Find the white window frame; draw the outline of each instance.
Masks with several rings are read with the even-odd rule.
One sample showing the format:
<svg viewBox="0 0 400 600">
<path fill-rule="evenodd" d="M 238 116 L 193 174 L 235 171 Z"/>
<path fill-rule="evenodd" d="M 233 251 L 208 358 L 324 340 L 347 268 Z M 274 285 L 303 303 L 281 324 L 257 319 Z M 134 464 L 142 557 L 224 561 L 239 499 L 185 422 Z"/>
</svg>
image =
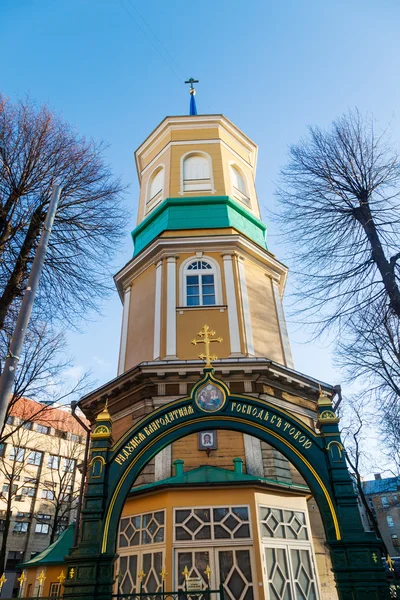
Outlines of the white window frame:
<svg viewBox="0 0 400 600">
<path fill-rule="evenodd" d="M 164 163 L 160 163 L 153 170 L 150 176 L 147 181 L 146 187 L 145 200 L 145 214 L 150 213 L 155 207 L 159 205 L 161 201 L 165 198 L 165 175 L 166 171 Z M 157 175 L 161 170 L 163 174 L 162 183 L 162 188 L 154 197 L 150 198 L 149 196 L 150 194 L 151 184 L 153 180 Z"/>
<path fill-rule="evenodd" d="M 231 161 L 229 163 L 229 177 L 232 197 L 238 200 L 248 208 L 252 208 L 252 204 L 250 194 L 249 186 L 247 178 L 243 170 L 235 162 Z M 237 171 L 242 178 L 244 183 L 246 193 L 241 192 L 233 183 L 232 176 L 232 169 Z"/>
<path fill-rule="evenodd" d="M 285 548 L 286 550 L 289 563 L 289 570 L 292 577 L 293 572 L 290 553 L 290 549 L 302 549 L 309 550 L 313 568 L 317 594 L 317 600 L 322 600 L 320 584 L 316 558 L 314 549 L 312 531 L 308 512 L 306 508 L 296 508 L 292 506 L 281 505 L 281 506 L 266 504 L 260 501 L 257 505 L 257 520 L 259 531 L 259 535 L 262 558 L 263 570 L 264 588 L 267 595 L 269 589 L 267 569 L 265 554 L 265 548 Z M 308 540 L 296 540 L 291 538 L 271 537 L 262 536 L 262 530 L 260 516 L 260 508 L 265 508 L 300 512 L 304 513 L 306 526 L 308 535 Z M 290 580 L 293 598 L 294 598 L 294 579 Z"/>
<path fill-rule="evenodd" d="M 184 307 L 198 309 L 212 309 L 222 305 L 222 293 L 221 274 L 220 267 L 217 261 L 207 255 L 199 256 L 194 255 L 182 262 L 179 275 L 180 289 L 179 302 L 181 307 Z M 187 300 L 186 277 L 188 275 L 196 275 L 195 271 L 191 272 L 187 271 L 187 267 L 196 260 L 203 260 L 211 264 L 212 269 L 208 271 L 208 274 L 214 274 L 215 305 L 209 305 L 187 306 Z"/>
<path fill-rule="evenodd" d="M 192 548 L 217 547 L 222 547 L 227 549 L 239 546 L 253 546 L 253 538 L 252 521 L 251 508 L 249 504 L 241 503 L 243 504 L 229 504 L 198 506 L 179 506 L 173 508 L 173 521 L 172 525 L 173 529 L 173 543 L 175 549 Z M 247 508 L 248 512 L 249 537 L 245 538 L 232 539 L 226 538 L 200 540 L 177 540 L 176 537 L 175 526 L 177 525 L 175 516 L 177 511 L 184 510 L 188 510 L 192 511 L 197 509 L 201 510 L 208 509 L 211 511 L 211 520 L 210 525 L 212 531 L 213 523 L 214 523 L 212 510 L 220 508 Z"/>
<path fill-rule="evenodd" d="M 192 194 L 199 195 L 199 193 L 210 193 L 214 194 L 216 190 L 214 188 L 214 182 L 211 156 L 207 153 L 203 151 L 191 150 L 181 156 L 180 165 L 180 195 L 187 194 Z M 210 186 L 209 188 L 201 188 L 189 190 L 185 190 L 184 173 L 184 164 L 185 160 L 191 156 L 199 155 L 204 156 L 208 161 L 210 178 L 209 176 Z"/>
</svg>

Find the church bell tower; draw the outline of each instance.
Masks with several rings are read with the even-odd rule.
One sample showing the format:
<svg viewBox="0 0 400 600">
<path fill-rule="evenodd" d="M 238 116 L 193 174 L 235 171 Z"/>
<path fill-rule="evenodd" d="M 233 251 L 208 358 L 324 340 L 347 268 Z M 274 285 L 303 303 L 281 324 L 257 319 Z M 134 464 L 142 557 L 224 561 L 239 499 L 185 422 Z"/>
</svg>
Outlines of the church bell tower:
<svg viewBox="0 0 400 600">
<path fill-rule="evenodd" d="M 206 369 L 208 376 L 218 378 L 227 395 L 264 402 L 313 432 L 318 425 L 318 399 L 322 397 L 330 407 L 334 389 L 294 370 L 282 304 L 288 269 L 269 251 L 255 184 L 258 146 L 224 115 L 197 115 L 192 79 L 190 83 L 190 115 L 166 117 L 136 150 L 135 159 L 140 188 L 137 223 L 132 233 L 133 257 L 114 277 L 123 306 L 121 337 L 117 377 L 82 399 L 79 405 L 94 423 L 107 399 L 113 438 L 117 445 L 136 423 L 138 427 L 147 417 L 190 396 Z M 185 589 L 188 579 L 196 580 L 200 589 L 224 587 L 227 600 L 251 600 L 299 598 L 333 600 L 337 598 L 320 514 L 309 487 L 294 466 L 275 447 L 234 427 L 214 427 L 212 414 L 218 398 L 213 384 L 208 393 L 198 397 L 210 414 L 204 416 L 204 426 L 170 443 L 161 443 L 139 475 L 127 496 L 118 526 L 116 571 L 123 594 Z M 295 426 L 286 432 L 303 442 Z M 262 408 L 259 418 L 269 418 Z M 124 454 L 116 460 L 123 464 Z"/>
</svg>

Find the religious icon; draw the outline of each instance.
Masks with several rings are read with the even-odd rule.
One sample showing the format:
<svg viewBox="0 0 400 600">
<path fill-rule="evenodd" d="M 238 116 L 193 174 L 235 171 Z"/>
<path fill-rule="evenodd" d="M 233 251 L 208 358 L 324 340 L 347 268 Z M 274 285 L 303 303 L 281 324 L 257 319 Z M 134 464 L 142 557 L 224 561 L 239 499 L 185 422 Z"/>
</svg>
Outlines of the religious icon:
<svg viewBox="0 0 400 600">
<path fill-rule="evenodd" d="M 198 446 L 199 450 L 204 450 L 208 451 L 217 449 L 217 434 L 215 430 L 211 431 L 199 432 L 198 437 Z"/>
<path fill-rule="evenodd" d="M 204 386 L 197 391 L 196 396 L 196 402 L 199 408 L 207 412 L 215 412 L 220 409 L 223 405 L 225 399 L 222 390 L 213 384 L 209 383 Z"/>
</svg>

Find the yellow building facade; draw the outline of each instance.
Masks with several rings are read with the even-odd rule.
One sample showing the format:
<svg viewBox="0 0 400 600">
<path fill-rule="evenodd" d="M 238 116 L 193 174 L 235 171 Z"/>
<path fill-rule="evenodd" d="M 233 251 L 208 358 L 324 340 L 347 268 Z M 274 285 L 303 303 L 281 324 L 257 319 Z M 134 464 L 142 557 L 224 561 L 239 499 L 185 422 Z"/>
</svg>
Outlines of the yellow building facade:
<svg viewBox="0 0 400 600">
<path fill-rule="evenodd" d="M 80 406 L 93 422 L 107 399 L 113 425 L 113 439 L 118 440 L 132 425 L 162 405 L 188 395 L 203 373 L 204 325 L 214 332 L 210 351 L 218 357 L 211 362 L 216 376 L 222 378 L 232 394 L 244 394 L 268 401 L 315 431 L 317 427 L 317 402 L 320 392 L 319 382 L 294 370 L 282 304 L 288 269 L 268 250 L 255 185 L 257 146 L 223 115 L 167 117 L 149 136 L 135 153 L 140 189 L 137 226 L 133 232 L 134 256 L 115 277 L 123 308 L 118 377 L 81 400 Z M 126 594 L 161 591 L 163 584 L 170 590 L 185 589 L 185 574 L 194 585 L 217 587 L 222 583 L 228 600 L 336 600 L 337 596 L 319 511 L 306 482 L 282 454 L 256 437 L 227 429 L 213 429 L 211 420 L 204 431 L 192 433 L 164 448 L 147 463 L 125 502 L 119 525 L 115 588 Z M 211 389 L 203 398 L 210 407 L 216 400 Z M 335 395 L 332 387 L 321 384 L 328 399 Z"/>
</svg>

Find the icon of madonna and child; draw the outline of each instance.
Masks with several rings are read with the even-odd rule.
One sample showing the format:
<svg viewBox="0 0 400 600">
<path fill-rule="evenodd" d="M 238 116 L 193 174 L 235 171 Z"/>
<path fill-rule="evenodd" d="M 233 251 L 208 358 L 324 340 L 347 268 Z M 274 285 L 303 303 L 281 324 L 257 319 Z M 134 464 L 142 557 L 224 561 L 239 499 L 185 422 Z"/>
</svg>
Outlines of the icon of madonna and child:
<svg viewBox="0 0 400 600">
<path fill-rule="evenodd" d="M 210 383 L 206 385 L 199 390 L 196 395 L 196 402 L 199 407 L 203 410 L 207 412 L 214 412 L 218 410 L 223 406 L 225 398 L 223 392 L 216 386 Z"/>
</svg>

